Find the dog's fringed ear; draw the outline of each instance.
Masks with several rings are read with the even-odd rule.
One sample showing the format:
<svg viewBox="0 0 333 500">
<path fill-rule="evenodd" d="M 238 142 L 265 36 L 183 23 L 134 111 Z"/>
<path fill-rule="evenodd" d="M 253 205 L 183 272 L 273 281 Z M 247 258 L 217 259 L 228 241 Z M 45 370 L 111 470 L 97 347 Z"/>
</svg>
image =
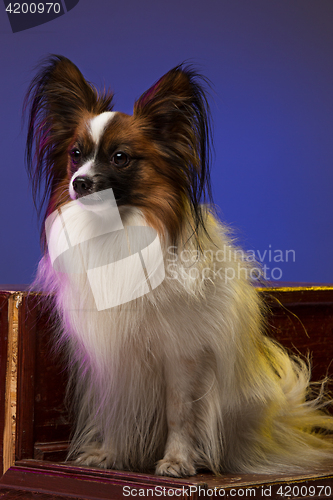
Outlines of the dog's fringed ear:
<svg viewBox="0 0 333 500">
<path fill-rule="evenodd" d="M 157 133 L 162 132 L 165 141 L 165 133 L 173 134 L 181 125 L 182 120 L 185 125 L 191 124 L 196 126 L 205 126 L 208 122 L 209 108 L 203 87 L 200 80 L 204 80 L 189 67 L 177 66 L 166 74 L 156 83 L 143 94 L 134 105 L 134 114 L 137 116 L 144 116 L 150 119 L 151 123 L 156 129 Z"/>
<path fill-rule="evenodd" d="M 211 137 L 210 130 L 210 112 L 205 90 L 208 83 L 204 78 L 196 73 L 191 67 L 180 65 L 171 70 L 141 96 L 134 105 L 134 117 L 143 118 L 149 135 L 157 142 L 165 155 L 169 156 L 170 165 L 174 165 L 186 180 L 186 184 L 183 188 L 190 202 L 195 221 L 196 227 L 202 222 L 200 206 L 201 201 L 212 201 L 209 170 Z"/>
<path fill-rule="evenodd" d="M 97 114 L 111 109 L 112 94 L 105 92 L 101 95 L 88 83 L 75 65 L 65 57 L 59 56 L 51 56 L 42 64 L 40 69 L 30 85 L 24 104 L 24 113 L 28 113 L 29 117 L 26 153 L 27 167 L 32 183 L 35 205 L 40 198 L 39 214 L 50 193 L 65 176 L 67 164 L 66 159 L 69 146 L 82 114 L 86 112 Z"/>
</svg>

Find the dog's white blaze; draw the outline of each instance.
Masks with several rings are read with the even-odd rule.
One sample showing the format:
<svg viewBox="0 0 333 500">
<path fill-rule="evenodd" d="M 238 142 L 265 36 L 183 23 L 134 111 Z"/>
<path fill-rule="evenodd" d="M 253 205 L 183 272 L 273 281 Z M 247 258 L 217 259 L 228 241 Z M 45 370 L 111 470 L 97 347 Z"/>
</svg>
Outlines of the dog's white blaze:
<svg viewBox="0 0 333 500">
<path fill-rule="evenodd" d="M 97 146 L 103 133 L 109 121 L 111 121 L 114 117 L 116 113 L 117 112 L 113 112 L 109 111 L 111 112 L 104 112 L 91 119 L 89 124 L 89 128 L 92 138 Z"/>
<path fill-rule="evenodd" d="M 70 181 L 69 186 L 69 192 L 71 199 L 75 200 L 76 199 L 76 195 L 73 186 L 73 182 L 77 177 L 82 176 L 88 176 L 93 173 L 92 166 L 94 161 L 90 160 L 87 162 L 78 169 L 73 175 Z"/>
</svg>

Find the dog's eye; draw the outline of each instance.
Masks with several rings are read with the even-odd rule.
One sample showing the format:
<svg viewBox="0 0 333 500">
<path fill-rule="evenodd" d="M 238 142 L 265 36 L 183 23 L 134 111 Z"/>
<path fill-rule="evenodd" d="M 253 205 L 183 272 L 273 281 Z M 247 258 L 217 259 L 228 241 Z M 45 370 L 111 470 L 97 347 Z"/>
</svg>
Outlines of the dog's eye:
<svg viewBox="0 0 333 500">
<path fill-rule="evenodd" d="M 71 160 L 74 165 L 78 164 L 81 158 L 81 151 L 77 148 L 73 148 L 70 152 L 70 154 Z"/>
<path fill-rule="evenodd" d="M 112 158 L 111 161 L 115 166 L 120 167 L 124 167 L 128 164 L 130 159 L 128 155 L 123 152 L 119 151 L 120 152 L 115 153 Z"/>
</svg>

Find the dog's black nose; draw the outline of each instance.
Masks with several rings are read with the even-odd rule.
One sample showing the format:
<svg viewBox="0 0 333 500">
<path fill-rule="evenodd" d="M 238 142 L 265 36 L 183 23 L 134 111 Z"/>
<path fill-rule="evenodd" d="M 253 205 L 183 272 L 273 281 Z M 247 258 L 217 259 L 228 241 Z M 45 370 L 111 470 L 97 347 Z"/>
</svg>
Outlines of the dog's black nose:
<svg viewBox="0 0 333 500">
<path fill-rule="evenodd" d="M 76 193 L 77 193 L 78 197 L 81 197 L 89 194 L 93 184 L 92 180 L 88 177 L 84 176 L 77 176 L 73 181 L 73 188 Z"/>
</svg>

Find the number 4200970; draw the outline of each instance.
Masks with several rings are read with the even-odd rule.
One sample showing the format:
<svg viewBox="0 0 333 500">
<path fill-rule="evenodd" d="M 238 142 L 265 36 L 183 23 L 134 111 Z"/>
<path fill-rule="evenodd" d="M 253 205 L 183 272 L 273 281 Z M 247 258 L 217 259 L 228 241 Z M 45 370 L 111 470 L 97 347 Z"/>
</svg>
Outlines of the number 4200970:
<svg viewBox="0 0 333 500">
<path fill-rule="evenodd" d="M 41 14 L 45 13 L 47 14 L 52 13 L 59 14 L 61 10 L 60 3 L 48 3 L 50 2 L 42 3 L 31 3 L 29 4 L 25 2 L 23 3 L 17 3 L 19 2 L 13 4 L 13 8 L 11 3 L 7 6 L 6 11 L 12 14 L 26 14 L 28 13 L 33 14 L 37 13 Z"/>
</svg>

